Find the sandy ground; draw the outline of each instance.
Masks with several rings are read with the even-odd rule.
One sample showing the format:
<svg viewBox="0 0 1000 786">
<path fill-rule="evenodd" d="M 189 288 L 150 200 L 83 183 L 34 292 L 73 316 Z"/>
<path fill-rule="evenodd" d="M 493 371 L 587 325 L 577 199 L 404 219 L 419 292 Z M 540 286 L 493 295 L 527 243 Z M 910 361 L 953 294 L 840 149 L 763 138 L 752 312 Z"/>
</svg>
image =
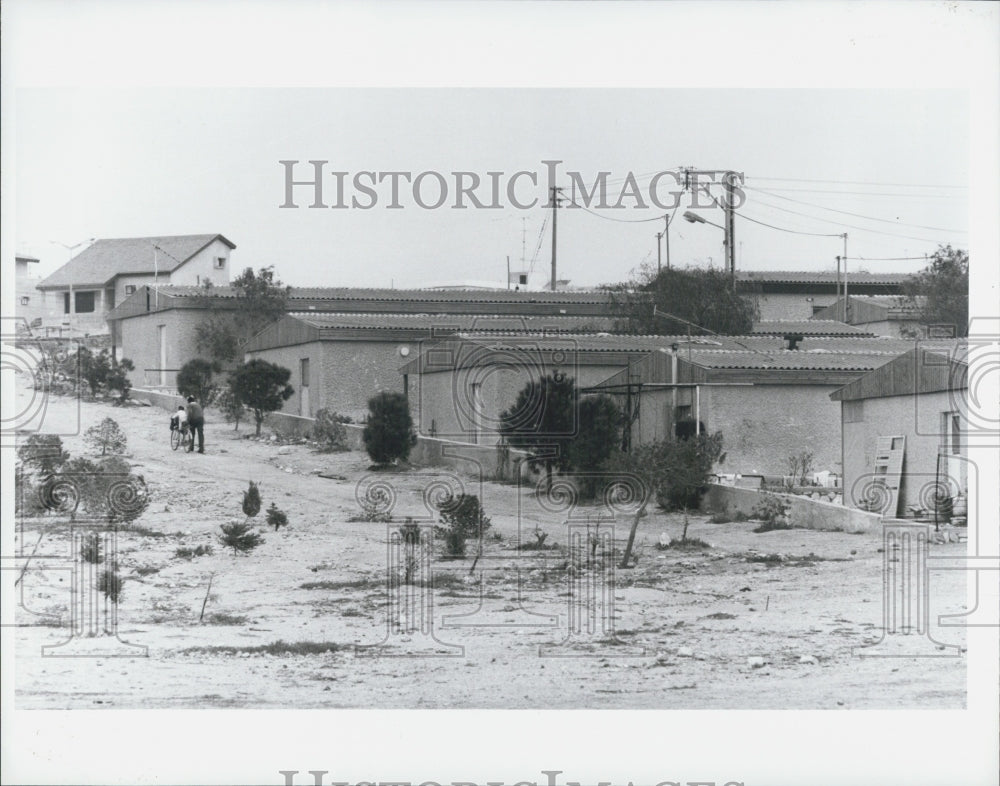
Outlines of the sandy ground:
<svg viewBox="0 0 1000 786">
<path fill-rule="evenodd" d="M 711 524 L 704 516 L 692 517 L 689 533 L 712 547 L 694 551 L 657 548 L 661 533 L 679 537 L 681 517 L 656 512 L 642 519 L 637 534 L 638 565 L 613 574 L 614 635 L 598 618 L 592 631 L 570 636 L 568 618 L 581 588 L 601 570 L 566 570 L 566 550 L 516 551 L 519 527 L 527 541 L 536 527 L 549 533 L 547 543 L 568 544 L 565 516 L 543 510 L 529 490 L 463 477 L 467 492 L 480 493 L 499 538 L 488 538 L 477 570 L 470 575 L 471 560 L 445 561 L 437 545 L 432 566 L 437 586 L 416 595 L 433 599 L 431 630 L 390 633 L 386 524 L 348 521 L 359 514 L 355 485 L 371 474 L 363 453 L 319 454 L 303 444 L 287 448 L 241 438 L 209 413 L 206 456 L 169 450 L 166 412 L 155 408 L 122 408 L 84 403 L 79 410 L 83 429 L 111 414 L 127 432 L 129 458 L 147 482 L 153 501 L 135 531 L 120 534 L 119 555 L 126 588 L 119 611 L 119 638 L 148 649 L 148 657 L 42 657 L 42 647 L 67 640 L 69 612 L 69 528 L 49 519 L 24 519 L 19 535 L 27 552 L 38 551 L 23 576 L 16 631 L 16 702 L 20 708 L 170 707 L 563 708 L 959 708 L 965 706 L 965 657 L 853 657 L 852 649 L 879 642 L 882 622 L 881 537 L 793 530 L 754 534 L 754 523 Z M 273 501 L 289 515 L 290 525 L 276 534 L 257 517 L 266 542 L 248 556 L 235 556 L 216 541 L 220 524 L 240 517 L 240 497 L 250 478 L 260 482 L 265 508 Z M 452 473 L 425 469 L 377 474 L 396 493 L 395 520 L 428 518 L 422 492 Z M 931 574 L 931 635 L 943 643 L 965 645 L 961 628 L 937 629 L 937 616 L 964 610 L 964 574 L 948 571 Z M 48 427 L 70 429 L 77 402 L 55 398 L 46 415 Z M 312 643 L 318 654 L 264 654 L 253 649 L 279 641 Z M 190 559 L 176 557 L 178 547 L 214 546 L 214 554 Z M 80 436 L 63 438 L 73 456 L 88 452 Z M 932 545 L 938 553 L 964 554 L 965 544 Z M 615 528 L 616 549 L 623 546 L 628 524 L 622 519 Z M 575 520 L 597 519 L 597 507 L 578 509 Z M 211 577 L 204 622 L 198 619 Z M 783 556 L 772 563 L 755 561 L 770 553 Z M 943 654 L 926 640 L 926 654 Z"/>
</svg>

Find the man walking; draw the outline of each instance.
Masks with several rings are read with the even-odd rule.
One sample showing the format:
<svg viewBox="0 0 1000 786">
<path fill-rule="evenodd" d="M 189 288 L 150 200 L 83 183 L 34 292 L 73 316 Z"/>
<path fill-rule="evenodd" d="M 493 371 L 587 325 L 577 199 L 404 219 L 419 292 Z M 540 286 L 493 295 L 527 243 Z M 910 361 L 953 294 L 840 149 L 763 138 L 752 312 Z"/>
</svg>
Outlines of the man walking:
<svg viewBox="0 0 1000 786">
<path fill-rule="evenodd" d="M 192 433 L 192 438 L 190 443 L 189 452 L 193 451 L 194 447 L 194 437 L 197 436 L 198 444 L 198 452 L 204 455 L 204 414 L 202 409 L 193 396 L 187 397 L 187 420 L 189 428 Z"/>
</svg>

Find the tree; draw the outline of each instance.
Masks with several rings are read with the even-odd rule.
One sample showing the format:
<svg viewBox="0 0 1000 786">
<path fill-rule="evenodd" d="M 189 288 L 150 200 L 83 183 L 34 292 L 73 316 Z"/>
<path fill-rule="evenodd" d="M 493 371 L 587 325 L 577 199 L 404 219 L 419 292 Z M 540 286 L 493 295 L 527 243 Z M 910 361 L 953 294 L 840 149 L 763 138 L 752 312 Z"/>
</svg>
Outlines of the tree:
<svg viewBox="0 0 1000 786">
<path fill-rule="evenodd" d="M 235 395 L 232 389 L 232 379 L 230 378 L 227 383 L 217 394 L 215 400 L 215 405 L 220 409 L 227 423 L 234 423 L 234 430 L 238 431 L 240 420 L 246 415 L 246 408 Z"/>
<path fill-rule="evenodd" d="M 101 456 L 125 453 L 127 445 L 127 438 L 117 422 L 108 416 L 98 424 L 89 428 L 85 433 L 84 438 L 94 451 L 99 450 Z"/>
<path fill-rule="evenodd" d="M 196 400 L 204 406 L 211 404 L 219 387 L 212 377 L 221 370 L 220 365 L 201 358 L 195 358 L 185 363 L 177 373 L 176 381 L 178 393 L 183 397 L 194 396 Z"/>
<path fill-rule="evenodd" d="M 259 513 L 262 502 L 258 484 L 250 480 L 248 490 L 243 493 L 242 506 L 243 513 L 247 516 L 247 520 L 254 517 Z"/>
<path fill-rule="evenodd" d="M 628 333 L 650 335 L 694 334 L 711 333 L 727 335 L 744 335 L 751 332 L 754 323 L 759 317 L 759 311 L 755 298 L 734 292 L 729 274 L 720 269 L 664 268 L 658 274 L 651 271 L 638 280 L 617 285 L 608 288 L 619 329 Z"/>
<path fill-rule="evenodd" d="M 531 457 L 530 462 L 532 466 L 544 465 L 550 485 L 553 469 L 564 470 L 570 467 L 568 449 L 576 434 L 577 393 L 573 379 L 560 374 L 553 374 L 530 382 L 519 392 L 514 405 L 501 413 L 500 433 L 510 446 L 527 451 Z"/>
<path fill-rule="evenodd" d="M 267 509 L 266 518 L 267 524 L 274 527 L 276 532 L 280 527 L 288 525 L 288 518 L 286 513 L 280 510 L 273 501 Z"/>
<path fill-rule="evenodd" d="M 384 391 L 368 400 L 369 416 L 362 435 L 367 452 L 376 464 L 385 465 L 398 460 L 407 460 L 412 446 L 417 442 L 406 396 L 398 392 Z"/>
<path fill-rule="evenodd" d="M 123 403 L 128 399 L 131 386 L 127 373 L 134 370 L 134 365 L 130 359 L 124 358 L 116 363 L 106 348 L 95 355 L 89 348 L 81 346 L 77 351 L 76 368 L 80 378 L 88 385 L 91 395 L 95 396 L 98 392 L 109 393 L 116 391 L 120 392 L 116 403 Z"/>
<path fill-rule="evenodd" d="M 966 251 L 943 245 L 932 255 L 930 264 L 919 273 L 903 284 L 904 296 L 908 303 L 919 310 L 921 323 L 925 325 L 934 324 L 951 324 L 955 326 L 957 336 L 967 337 L 969 317 L 969 256 Z"/>
<path fill-rule="evenodd" d="M 292 373 L 288 369 L 260 359 L 254 359 L 240 365 L 231 376 L 230 388 L 237 401 L 249 408 L 255 417 L 256 435 L 260 435 L 262 422 L 267 413 L 281 410 L 284 402 L 294 394 L 294 388 L 287 383 Z"/>
<path fill-rule="evenodd" d="M 249 267 L 229 285 L 235 290 L 236 302 L 234 308 L 214 313 L 196 327 L 195 335 L 197 350 L 212 360 L 224 364 L 238 360 L 242 346 L 258 332 L 287 313 L 287 304 L 290 288 L 275 278 L 273 267 L 263 267 L 256 272 Z M 209 308 L 217 306 L 211 283 L 206 281 L 199 304 Z"/>
<path fill-rule="evenodd" d="M 568 446 L 568 460 L 574 470 L 591 473 L 591 477 L 585 478 L 581 484 L 581 490 L 585 497 L 594 497 L 600 478 L 592 476 L 598 474 L 609 458 L 617 451 L 620 444 L 623 421 L 621 413 L 614 401 L 606 395 L 582 397 L 579 401 L 577 421 L 578 427 L 577 433 Z"/>
<path fill-rule="evenodd" d="M 710 435 L 702 433 L 685 439 L 663 441 L 641 446 L 628 455 L 626 462 L 627 468 L 646 478 L 654 490 L 660 505 L 669 510 L 697 508 L 706 489 L 715 464 L 722 456 L 723 438 L 721 432 Z"/>
<path fill-rule="evenodd" d="M 64 450 L 62 441 L 59 435 L 40 433 L 30 435 L 17 449 L 17 454 L 22 463 L 37 470 L 40 475 L 48 475 L 57 470 L 69 459 L 69 453 Z"/>
</svg>

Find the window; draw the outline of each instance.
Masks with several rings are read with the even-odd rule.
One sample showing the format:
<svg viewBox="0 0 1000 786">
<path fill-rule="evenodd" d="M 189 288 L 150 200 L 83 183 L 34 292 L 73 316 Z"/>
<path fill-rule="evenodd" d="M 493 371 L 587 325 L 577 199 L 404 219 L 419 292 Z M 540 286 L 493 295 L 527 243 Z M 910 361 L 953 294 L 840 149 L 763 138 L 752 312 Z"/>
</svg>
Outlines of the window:
<svg viewBox="0 0 1000 786">
<path fill-rule="evenodd" d="M 813 304 L 812 307 L 812 314 L 815 315 L 826 308 L 826 306 Z"/>
<path fill-rule="evenodd" d="M 961 437 L 961 414 L 957 412 L 947 412 L 942 414 L 943 420 L 943 431 L 944 439 L 943 452 L 952 455 L 960 455 L 962 446 Z"/>
<path fill-rule="evenodd" d="M 127 284 L 124 288 L 125 295 L 130 295 L 135 293 L 136 289 L 136 285 Z"/>
<path fill-rule="evenodd" d="M 301 387 L 308 388 L 310 384 L 310 358 L 302 358 L 300 361 L 300 375 Z"/>
<path fill-rule="evenodd" d="M 64 295 L 64 313 L 69 315 L 70 311 L 70 295 L 67 291 Z"/>
<path fill-rule="evenodd" d="M 29 305 L 30 300 L 30 296 L 22 296 L 20 299 L 20 305 L 25 306 Z"/>
<path fill-rule="evenodd" d="M 93 313 L 95 310 L 95 291 L 74 292 L 74 304 L 76 313 Z"/>
<path fill-rule="evenodd" d="M 527 283 L 527 274 L 519 274 L 518 279 L 518 283 L 521 285 L 526 285 Z"/>
<path fill-rule="evenodd" d="M 226 257 L 216 257 L 214 263 L 215 269 L 224 269 L 226 264 Z"/>
</svg>

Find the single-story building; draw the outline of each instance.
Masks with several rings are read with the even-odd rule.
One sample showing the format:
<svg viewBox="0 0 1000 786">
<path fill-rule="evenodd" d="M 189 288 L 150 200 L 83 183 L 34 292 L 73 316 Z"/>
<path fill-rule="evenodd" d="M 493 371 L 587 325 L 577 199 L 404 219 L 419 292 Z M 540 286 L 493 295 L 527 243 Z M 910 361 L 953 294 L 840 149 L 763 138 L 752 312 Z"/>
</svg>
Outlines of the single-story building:
<svg viewBox="0 0 1000 786">
<path fill-rule="evenodd" d="M 931 510 L 935 488 L 947 488 L 951 496 L 967 492 L 968 477 L 966 419 L 968 388 L 968 365 L 964 356 L 964 343 L 959 340 L 923 342 L 830 394 L 831 400 L 840 406 L 843 451 L 845 503 L 858 507 L 877 507 L 887 516 L 903 516 L 914 506 Z M 899 474 L 897 509 L 892 509 L 889 495 L 882 487 L 893 488 L 896 482 L 890 476 L 894 470 L 879 452 L 884 453 L 886 448 L 895 452 L 896 470 Z"/>
<path fill-rule="evenodd" d="M 830 305 L 817 312 L 814 319 L 819 320 L 839 320 L 878 335 L 908 338 L 926 337 L 926 327 L 921 324 L 920 305 L 923 298 L 915 300 L 899 295 L 869 295 L 861 296 L 851 294 L 846 299 L 840 298 Z"/>
<path fill-rule="evenodd" d="M 38 284 L 46 312 L 43 323 L 51 323 L 90 333 L 108 333 L 107 317 L 114 307 L 145 286 L 189 285 L 198 286 L 209 280 L 218 285 L 228 284 L 230 277 L 230 253 L 237 246 L 220 234 L 98 239 Z"/>
<path fill-rule="evenodd" d="M 812 470 L 841 474 L 840 415 L 838 406 L 829 400 L 830 394 L 851 380 L 891 360 L 913 343 L 894 339 L 864 337 L 793 337 L 789 340 L 780 338 L 728 337 L 738 345 L 716 347 L 683 341 L 656 349 L 622 371 L 594 386 L 591 392 L 615 396 L 631 424 L 630 444 L 640 445 L 673 437 L 678 421 L 693 419 L 709 433 L 723 433 L 725 458 L 718 470 L 724 473 L 786 475 L 790 457 L 808 451 L 812 453 Z"/>
<path fill-rule="evenodd" d="M 760 312 L 759 317 L 764 320 L 783 319 L 808 319 L 827 306 L 835 302 L 842 293 L 843 281 L 835 271 L 814 272 L 802 271 L 737 271 L 736 276 L 737 291 L 743 294 L 756 296 Z M 848 276 L 848 294 L 867 295 L 903 295 L 903 283 L 909 278 L 909 274 L 855 272 Z"/>
<path fill-rule="evenodd" d="M 288 298 L 289 318 L 256 336 L 246 348 L 254 356 L 280 360 L 293 371 L 293 387 L 301 386 L 301 360 L 311 358 L 305 367 L 314 377 L 323 368 L 337 368 L 336 374 L 308 380 L 323 387 L 322 404 L 348 414 L 365 409 L 368 398 L 380 389 L 401 389 L 397 368 L 402 359 L 398 349 L 459 329 L 482 331 L 506 330 L 552 332 L 613 330 L 614 321 L 608 294 L 601 292 L 442 291 L 292 287 Z M 177 370 L 187 361 L 198 356 L 195 328 L 214 311 L 239 308 L 238 292 L 232 287 L 212 287 L 210 295 L 200 286 L 145 287 L 133 293 L 108 314 L 117 356 L 130 358 L 136 367 L 131 380 L 136 387 L 173 388 Z M 319 355 L 299 355 L 294 347 L 313 342 L 305 338 L 321 334 L 327 360 L 321 361 Z M 355 384 L 340 371 L 348 358 L 358 359 L 365 385 Z M 321 325 L 304 322 L 304 317 L 325 314 L 338 315 Z M 299 397 L 285 405 L 285 411 L 296 412 L 303 406 Z M 304 409 L 315 411 L 321 395 L 316 391 Z M 330 341 L 338 336 L 344 340 L 334 350 Z"/>
</svg>

